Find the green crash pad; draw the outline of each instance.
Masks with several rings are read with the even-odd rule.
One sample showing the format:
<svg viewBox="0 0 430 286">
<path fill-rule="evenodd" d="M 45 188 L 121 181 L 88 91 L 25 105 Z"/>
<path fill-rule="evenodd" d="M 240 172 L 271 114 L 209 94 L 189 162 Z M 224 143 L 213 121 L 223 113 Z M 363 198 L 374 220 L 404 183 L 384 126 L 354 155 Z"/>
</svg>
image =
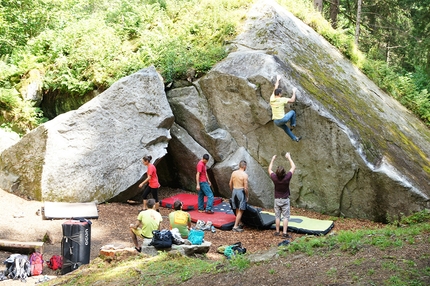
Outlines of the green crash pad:
<svg viewBox="0 0 430 286">
<path fill-rule="evenodd" d="M 291 215 L 288 224 L 288 231 L 292 232 L 308 234 L 317 235 L 324 235 L 328 233 L 334 226 L 334 222 L 330 220 L 322 220 L 310 218 L 302 216 L 295 216 Z M 273 213 L 262 211 L 261 213 L 275 217 L 275 214 Z M 275 224 L 270 228 L 275 229 Z M 281 219 L 281 229 L 283 223 Z"/>
</svg>

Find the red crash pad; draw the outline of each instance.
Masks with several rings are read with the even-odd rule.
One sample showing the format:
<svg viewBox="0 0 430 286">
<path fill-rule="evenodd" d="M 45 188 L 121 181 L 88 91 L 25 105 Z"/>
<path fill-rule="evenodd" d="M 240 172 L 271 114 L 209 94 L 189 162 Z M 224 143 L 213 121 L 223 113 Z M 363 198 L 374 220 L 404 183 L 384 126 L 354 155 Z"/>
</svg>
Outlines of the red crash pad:
<svg viewBox="0 0 430 286">
<path fill-rule="evenodd" d="M 161 206 L 167 208 L 173 208 L 173 205 L 176 200 L 180 200 L 183 204 L 182 208 L 184 211 L 193 210 L 197 210 L 198 208 L 198 195 L 196 194 L 181 193 L 161 200 L 160 203 Z M 222 198 L 218 197 L 214 197 L 214 205 L 220 204 L 222 202 Z M 205 195 L 204 202 L 204 206 L 206 207 L 207 198 Z"/>
</svg>

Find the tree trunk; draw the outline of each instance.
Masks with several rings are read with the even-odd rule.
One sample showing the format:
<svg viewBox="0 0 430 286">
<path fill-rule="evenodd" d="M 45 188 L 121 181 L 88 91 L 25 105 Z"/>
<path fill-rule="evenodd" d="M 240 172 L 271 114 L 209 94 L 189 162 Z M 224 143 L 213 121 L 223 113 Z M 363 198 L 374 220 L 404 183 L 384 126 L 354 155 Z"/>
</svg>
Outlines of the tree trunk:
<svg viewBox="0 0 430 286">
<path fill-rule="evenodd" d="M 335 29 L 337 28 L 337 18 L 339 11 L 339 0 L 332 0 L 330 3 L 330 18 L 332 27 Z"/>
<path fill-rule="evenodd" d="M 357 17 L 356 22 L 355 39 L 355 44 L 358 46 L 359 41 L 360 29 L 361 14 L 362 0 L 357 0 Z"/>
<path fill-rule="evenodd" d="M 323 5 L 323 0 L 314 0 L 314 6 L 315 10 L 321 13 L 322 13 Z"/>
</svg>

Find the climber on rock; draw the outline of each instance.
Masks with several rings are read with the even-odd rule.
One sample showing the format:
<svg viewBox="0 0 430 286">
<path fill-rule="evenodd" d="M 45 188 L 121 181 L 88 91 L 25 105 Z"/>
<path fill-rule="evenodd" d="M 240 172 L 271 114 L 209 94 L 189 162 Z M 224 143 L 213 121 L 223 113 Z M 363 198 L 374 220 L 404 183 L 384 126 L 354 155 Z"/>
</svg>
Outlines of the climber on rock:
<svg viewBox="0 0 430 286">
<path fill-rule="evenodd" d="M 301 139 L 301 137 L 296 137 L 292 131 L 296 125 L 296 115 L 294 110 L 291 110 L 285 114 L 284 106 L 289 103 L 295 102 L 297 88 L 293 87 L 293 94 L 291 98 L 280 97 L 283 89 L 279 88 L 280 75 L 277 75 L 277 79 L 276 81 L 274 90 L 270 98 L 270 105 L 272 109 L 272 119 L 274 120 L 274 124 L 284 130 L 285 133 L 294 141 L 299 142 Z M 286 124 L 290 121 L 290 127 Z"/>
</svg>

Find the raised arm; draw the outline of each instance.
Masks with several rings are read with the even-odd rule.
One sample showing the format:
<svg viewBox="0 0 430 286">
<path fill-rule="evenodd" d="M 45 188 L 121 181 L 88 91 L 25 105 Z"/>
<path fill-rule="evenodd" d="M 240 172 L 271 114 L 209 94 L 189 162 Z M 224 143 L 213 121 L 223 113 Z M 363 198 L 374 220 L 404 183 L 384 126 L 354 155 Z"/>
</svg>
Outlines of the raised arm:
<svg viewBox="0 0 430 286">
<path fill-rule="evenodd" d="M 281 77 L 280 75 L 277 75 L 277 77 L 274 89 L 271 96 L 271 99 L 274 99 L 275 94 L 275 90 L 279 87 L 279 84 Z"/>
<path fill-rule="evenodd" d="M 276 158 L 276 156 L 275 154 L 272 158 L 268 168 L 268 172 L 270 176 L 273 172 L 272 169 L 273 163 Z"/>
<path fill-rule="evenodd" d="M 291 158 L 291 156 L 289 152 L 288 151 L 285 155 L 285 158 L 288 159 L 291 166 L 290 170 L 289 170 L 293 175 L 296 168 L 295 164 Z"/>
<path fill-rule="evenodd" d="M 293 93 L 292 97 L 288 99 L 288 102 L 291 103 L 295 102 L 296 98 L 296 93 L 297 89 L 295 86 L 292 91 L 293 91 Z"/>
</svg>

